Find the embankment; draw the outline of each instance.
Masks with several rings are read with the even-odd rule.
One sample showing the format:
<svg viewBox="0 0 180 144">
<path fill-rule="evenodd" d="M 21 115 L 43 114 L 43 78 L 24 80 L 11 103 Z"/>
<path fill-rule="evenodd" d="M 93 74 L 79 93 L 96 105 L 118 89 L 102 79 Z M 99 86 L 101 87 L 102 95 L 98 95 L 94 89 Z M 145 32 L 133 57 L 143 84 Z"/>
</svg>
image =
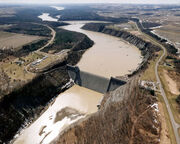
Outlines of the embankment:
<svg viewBox="0 0 180 144">
<path fill-rule="evenodd" d="M 76 64 L 79 60 L 82 55 L 87 49 L 93 45 L 93 42 L 88 38 L 84 37 L 81 41 L 77 41 L 71 48 L 69 53 L 68 54 L 68 58 L 64 62 L 56 63 L 52 67 L 52 65 L 48 67 L 43 71 L 41 72 L 46 72 L 40 74 L 30 82 L 19 88 L 15 90 L 11 93 L 5 96 L 1 99 L 0 100 L 0 143 L 7 142 L 13 138 L 13 137 L 22 126 L 30 123 L 31 120 L 33 120 L 39 116 L 42 111 L 48 103 L 49 102 L 65 89 L 61 88 L 69 81 L 69 77 L 66 68 L 65 64 Z"/>
<path fill-rule="evenodd" d="M 85 25 L 82 28 L 86 30 L 88 30 L 100 32 L 114 36 L 121 38 L 126 41 L 129 42 L 129 43 L 134 45 L 141 50 L 143 56 L 145 56 L 148 52 L 152 54 L 153 54 L 154 51 L 158 51 L 161 49 L 157 46 L 152 44 L 153 43 L 147 42 L 136 36 L 126 31 L 119 30 L 115 30 L 110 28 L 106 28 L 106 25 L 108 24 L 96 23 L 89 23 Z"/>
<path fill-rule="evenodd" d="M 41 50 L 41 51 L 49 53 L 49 52 L 52 53 L 56 53 L 60 52 L 65 49 L 70 49 L 74 51 L 82 50 L 86 50 L 88 48 L 86 47 L 91 47 L 93 45 L 93 41 L 90 40 L 86 35 L 76 32 L 66 30 L 59 28 L 55 28 L 56 34 L 54 41 L 51 45 L 48 46 Z"/>
<path fill-rule="evenodd" d="M 169 43 L 167 39 L 161 37 L 152 32 L 154 30 L 150 28 L 144 28 L 144 27 L 140 21 L 139 19 L 135 18 L 131 18 L 130 20 L 134 21 L 137 25 L 140 30 L 148 35 L 152 37 L 158 41 L 160 43 L 167 49 L 168 53 L 173 55 L 177 55 L 178 50 L 177 49 L 173 44 Z"/>
<path fill-rule="evenodd" d="M 130 76 L 137 72 L 138 70 L 143 68 L 150 58 L 151 59 L 153 57 L 155 52 L 160 50 L 160 47 L 157 46 L 149 42 L 147 42 L 140 38 L 126 31 L 118 30 L 113 29 L 105 27 L 109 24 L 101 23 L 90 23 L 86 24 L 82 27 L 83 29 L 93 31 L 100 32 L 114 36 L 118 37 L 130 43 L 137 47 L 141 52 L 141 54 L 145 57 L 140 65 Z"/>
<path fill-rule="evenodd" d="M 84 144 L 82 143 L 89 144 L 93 144 L 91 143 L 97 144 L 101 143 L 106 144 L 112 143 L 123 144 L 131 144 L 135 143 L 148 144 L 152 143 L 157 144 L 159 143 L 160 131 L 160 125 L 161 125 L 159 121 L 158 116 L 155 105 L 156 101 L 156 97 L 152 96 L 149 92 L 142 89 L 139 89 L 137 85 L 137 81 L 130 81 L 129 83 L 108 94 L 106 94 L 101 104 L 100 110 L 96 113 L 78 122 L 72 126 L 67 129 L 62 133 L 59 136 L 53 143 L 60 144 L 64 143 L 68 144 L 77 143 Z"/>
<path fill-rule="evenodd" d="M 6 142 L 11 139 L 12 139 L 14 135 L 26 120 L 27 122 L 32 118 L 38 116 L 43 109 L 50 100 L 55 96 L 61 92 L 62 92 L 61 87 L 67 83 L 69 78 L 66 71 L 65 67 L 61 67 L 55 71 L 51 71 L 50 73 L 43 74 L 39 76 L 38 76 L 29 83 L 8 95 L 3 97 L 0 102 L 0 143 L 2 142 Z"/>
</svg>

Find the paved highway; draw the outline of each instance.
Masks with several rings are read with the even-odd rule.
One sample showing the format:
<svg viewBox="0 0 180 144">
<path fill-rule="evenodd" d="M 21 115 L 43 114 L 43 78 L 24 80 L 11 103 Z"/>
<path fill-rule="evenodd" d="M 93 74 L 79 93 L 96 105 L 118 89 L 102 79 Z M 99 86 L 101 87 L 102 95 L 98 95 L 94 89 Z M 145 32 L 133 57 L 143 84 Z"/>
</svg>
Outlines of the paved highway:
<svg viewBox="0 0 180 144">
<path fill-rule="evenodd" d="M 148 35 L 142 32 L 137 25 L 136 23 L 136 25 L 139 31 L 140 32 L 148 38 L 152 40 L 155 44 L 159 46 L 163 49 L 163 53 L 160 57 L 156 63 L 155 68 L 155 73 L 157 81 L 159 84 L 160 91 L 166 105 L 169 115 L 172 126 L 176 140 L 177 144 L 180 144 L 180 137 L 178 133 L 178 128 L 180 128 L 180 125 L 177 123 L 176 122 L 174 118 L 173 114 L 171 110 L 171 108 L 169 104 L 169 102 L 167 98 L 166 94 L 163 88 L 162 83 L 159 76 L 158 71 L 159 64 L 162 60 L 166 54 L 166 48 L 151 37 Z"/>
<path fill-rule="evenodd" d="M 162 50 L 163 48 L 163 53 L 159 59 L 156 63 L 155 68 L 155 73 L 157 81 L 159 84 L 160 91 L 166 105 L 169 115 L 171 123 L 173 128 L 174 134 L 175 135 L 177 144 L 180 144 L 180 137 L 178 133 L 178 128 L 180 128 L 180 125 L 177 123 L 176 123 L 170 107 L 169 102 L 168 100 L 165 92 L 162 85 L 158 72 L 158 68 L 159 64 L 162 60 L 166 54 L 166 50 L 163 45 L 162 47 L 161 45 Z"/>
<path fill-rule="evenodd" d="M 50 40 L 49 40 L 47 44 L 44 45 L 44 46 L 39 49 L 35 51 L 36 53 L 41 54 L 47 56 L 47 57 L 51 55 L 52 54 L 44 53 L 46 52 L 41 52 L 41 50 L 50 45 L 53 43 L 56 35 L 56 31 L 51 27 L 47 25 L 40 24 L 36 23 L 33 24 L 41 25 L 45 26 L 51 30 L 51 34 L 52 36 Z M 25 67 L 25 71 L 29 73 L 31 73 L 27 70 L 31 63 L 26 66 Z"/>
</svg>

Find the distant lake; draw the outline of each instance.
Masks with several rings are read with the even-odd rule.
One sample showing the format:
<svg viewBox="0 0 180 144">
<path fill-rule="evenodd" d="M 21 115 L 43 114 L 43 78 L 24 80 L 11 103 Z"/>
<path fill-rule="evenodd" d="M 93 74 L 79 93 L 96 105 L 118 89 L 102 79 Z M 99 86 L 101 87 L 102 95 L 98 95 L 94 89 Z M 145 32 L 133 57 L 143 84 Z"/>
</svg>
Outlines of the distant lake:
<svg viewBox="0 0 180 144">
<path fill-rule="evenodd" d="M 37 17 L 43 20 L 41 21 L 53 21 L 57 22 L 59 20 L 55 18 L 54 18 L 48 15 L 51 15 L 48 13 L 41 13 L 43 14 Z"/>
<path fill-rule="evenodd" d="M 56 9 L 59 10 L 64 10 L 66 8 L 57 6 L 51 6 L 51 7 Z"/>
<path fill-rule="evenodd" d="M 48 144 L 52 142 L 60 133 L 72 124 L 80 119 L 84 118 L 88 115 L 94 113 L 98 110 L 97 105 L 104 95 L 102 94 L 77 85 L 75 85 L 66 91 L 60 94 L 43 114 L 34 122 L 27 128 L 23 130 L 19 136 L 15 141 L 14 144 L 36 144 L 34 143 Z M 89 31 L 80 28 L 85 24 L 90 22 L 86 21 L 72 21 L 68 23 L 72 24 L 71 25 L 60 27 L 67 30 L 84 33 L 91 39 L 96 43 L 83 54 L 82 58 L 77 65 L 81 70 L 86 71 L 91 73 L 109 78 L 112 76 L 122 76 L 129 73 L 129 70 L 133 70 L 137 68 L 139 63 L 142 61 L 141 54 L 140 50 L 136 47 L 116 37 L 101 33 Z M 50 16 L 44 14 L 43 21 L 45 16 Z M 76 112 L 69 113 L 74 110 Z M 57 122 L 56 119 L 60 119 Z M 49 20 L 48 18 L 44 20 Z M 81 113 L 82 115 L 78 114 Z M 53 20 L 53 18 L 50 19 Z"/>
</svg>

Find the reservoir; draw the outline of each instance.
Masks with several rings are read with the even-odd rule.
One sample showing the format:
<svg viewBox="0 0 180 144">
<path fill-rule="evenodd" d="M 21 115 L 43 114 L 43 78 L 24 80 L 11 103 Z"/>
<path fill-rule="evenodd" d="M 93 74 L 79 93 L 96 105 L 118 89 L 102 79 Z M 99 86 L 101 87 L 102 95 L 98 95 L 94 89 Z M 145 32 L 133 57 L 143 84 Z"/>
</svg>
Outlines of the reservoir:
<svg viewBox="0 0 180 144">
<path fill-rule="evenodd" d="M 72 124 L 80 119 L 84 118 L 88 115 L 94 113 L 98 110 L 97 105 L 102 98 L 103 94 L 81 87 L 77 85 L 75 85 L 59 95 L 43 114 L 27 128 L 21 131 L 20 135 L 16 138 L 14 144 L 48 144 L 59 135 L 59 133 Z M 60 27 L 67 30 L 79 32 L 87 35 L 95 44 L 89 49 L 85 52 L 80 61 L 77 65 L 81 70 L 89 72 L 98 75 L 103 76 L 108 78 L 112 76 L 122 76 L 129 73 L 129 71 L 137 68 L 139 63 L 142 61 L 140 52 L 137 48 L 132 45 L 127 43 L 116 37 L 100 33 L 83 30 L 81 28 L 84 24 L 89 22 L 81 21 L 71 21 L 70 23 L 71 25 Z M 46 14 L 45 17 L 50 16 Z M 42 19 L 44 17 L 39 17 Z"/>
<path fill-rule="evenodd" d="M 50 16 L 49 17 L 49 13 L 44 13 L 41 15 L 37 17 L 43 20 L 41 21 L 55 21 L 55 22 L 59 20 Z"/>
<path fill-rule="evenodd" d="M 129 72 L 135 70 L 142 61 L 141 54 L 140 50 L 134 46 L 120 39 L 120 38 L 101 33 L 89 31 L 81 29 L 81 28 L 85 23 L 89 23 L 90 22 L 80 21 L 73 21 L 71 22 L 67 22 L 71 24 L 72 25 L 66 25 L 68 26 L 60 27 L 67 30 L 74 31 L 82 33 L 86 35 L 92 40 L 93 40 L 95 44 L 89 49 L 84 53 L 80 61 L 77 65 L 80 69 L 81 70 L 91 73 L 109 78 L 112 76 L 114 77 L 118 76 L 122 76 L 131 73 Z"/>
</svg>

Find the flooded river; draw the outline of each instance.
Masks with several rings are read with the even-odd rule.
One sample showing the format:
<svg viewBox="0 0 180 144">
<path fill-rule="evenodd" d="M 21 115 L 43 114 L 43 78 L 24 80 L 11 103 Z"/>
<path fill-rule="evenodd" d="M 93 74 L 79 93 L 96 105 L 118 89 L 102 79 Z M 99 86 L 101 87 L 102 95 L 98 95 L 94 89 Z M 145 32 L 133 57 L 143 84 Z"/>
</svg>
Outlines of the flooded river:
<svg viewBox="0 0 180 144">
<path fill-rule="evenodd" d="M 42 115 L 33 123 L 27 128 L 23 130 L 19 136 L 15 140 L 14 144 L 46 144 L 50 143 L 53 139 L 57 137 L 60 132 L 76 121 L 85 117 L 89 114 L 93 113 L 97 111 L 97 105 L 102 98 L 103 94 L 75 85 L 58 96 L 54 101 Z M 63 29 L 79 32 L 86 34 L 89 38 L 96 43 L 90 49 L 86 51 L 79 63 L 77 64 L 80 68 L 82 70 L 102 76 L 106 77 L 117 76 L 121 76 L 129 73 L 129 69 L 130 70 L 136 69 L 139 63 L 141 63 L 140 52 L 137 48 L 123 41 L 118 38 L 104 34 L 80 29 L 86 22 L 69 22 L 73 25 L 64 26 Z M 45 14 L 44 13 L 44 17 L 40 17 L 45 20 L 44 18 L 49 19 L 49 15 Z"/>
<path fill-rule="evenodd" d="M 82 33 L 86 35 L 92 40 L 96 43 L 88 50 L 85 53 L 82 57 L 79 63 L 77 64 L 81 70 L 109 78 L 112 76 L 114 77 L 118 76 L 122 76 L 126 74 L 130 73 L 130 71 L 135 70 L 142 61 L 141 54 L 141 53 L 138 48 L 128 43 L 123 41 L 119 38 L 105 34 L 96 32 L 89 31 L 81 29 L 81 28 L 84 24 L 89 22 L 79 21 L 76 21 L 72 22 L 68 22 L 68 23 L 72 24 L 67 26 L 61 27 L 67 30 L 74 31 Z"/>
<path fill-rule="evenodd" d="M 14 143 L 15 144 L 37 144 L 41 143 L 43 144 L 47 144 L 53 140 L 59 133 L 61 131 L 71 124 L 89 114 L 93 113 L 97 111 L 97 105 L 101 98 L 102 98 L 102 94 L 96 92 L 76 85 L 74 85 L 74 86 L 58 96 L 55 101 L 32 125 L 24 130 Z"/>
<path fill-rule="evenodd" d="M 37 17 L 39 18 L 43 21 L 53 21 L 57 22 L 59 20 L 55 18 L 54 18 L 49 15 L 49 13 L 44 13 L 41 15 Z"/>
</svg>

